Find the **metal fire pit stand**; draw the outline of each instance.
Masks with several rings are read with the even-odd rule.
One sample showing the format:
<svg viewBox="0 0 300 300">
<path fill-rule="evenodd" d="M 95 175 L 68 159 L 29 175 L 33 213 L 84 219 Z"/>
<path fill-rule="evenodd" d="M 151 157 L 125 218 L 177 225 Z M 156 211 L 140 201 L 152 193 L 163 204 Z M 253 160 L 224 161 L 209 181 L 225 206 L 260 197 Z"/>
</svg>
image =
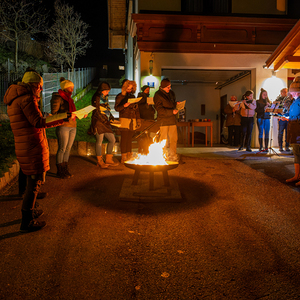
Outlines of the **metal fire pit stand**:
<svg viewBox="0 0 300 300">
<path fill-rule="evenodd" d="M 141 172 L 149 172 L 149 190 L 152 191 L 154 190 L 154 173 L 157 172 L 162 172 L 164 184 L 164 186 L 170 186 L 170 183 L 168 174 L 168 170 L 175 169 L 178 165 L 178 163 L 173 163 L 166 165 L 140 165 L 128 163 L 125 162 L 125 166 L 134 170 L 135 170 L 134 177 L 133 175 L 132 185 L 137 185 L 138 183 L 139 177 Z"/>
</svg>

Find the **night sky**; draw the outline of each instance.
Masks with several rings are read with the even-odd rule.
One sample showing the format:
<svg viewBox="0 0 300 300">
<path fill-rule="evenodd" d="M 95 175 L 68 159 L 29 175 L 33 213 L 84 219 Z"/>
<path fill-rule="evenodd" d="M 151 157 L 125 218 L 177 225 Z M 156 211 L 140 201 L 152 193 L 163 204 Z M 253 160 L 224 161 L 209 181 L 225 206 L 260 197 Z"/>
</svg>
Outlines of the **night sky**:
<svg viewBox="0 0 300 300">
<path fill-rule="evenodd" d="M 88 39 L 92 39 L 92 47 L 86 50 L 86 56 L 77 58 L 75 65 L 76 68 L 83 67 L 100 67 L 104 64 L 116 63 L 117 61 L 120 65 L 124 65 L 124 59 L 123 50 L 121 49 L 112 50 L 108 49 L 108 19 L 107 0 L 97 0 L 99 1 L 91 0 L 76 1 L 64 1 L 74 7 L 75 11 L 81 15 L 81 19 L 90 26 L 88 29 Z M 52 13 L 54 10 L 54 1 L 44 0 L 43 2 Z M 50 24 L 53 23 L 51 19 Z"/>
</svg>

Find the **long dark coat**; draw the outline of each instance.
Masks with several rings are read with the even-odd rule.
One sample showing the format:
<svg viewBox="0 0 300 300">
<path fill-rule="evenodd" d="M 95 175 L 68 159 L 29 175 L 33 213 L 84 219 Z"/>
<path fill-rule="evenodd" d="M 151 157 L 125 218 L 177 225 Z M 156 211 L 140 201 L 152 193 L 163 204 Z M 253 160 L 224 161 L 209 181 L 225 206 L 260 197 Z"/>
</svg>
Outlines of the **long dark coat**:
<svg viewBox="0 0 300 300">
<path fill-rule="evenodd" d="M 157 110 L 157 122 L 162 126 L 167 126 L 176 125 L 177 123 L 177 119 L 176 115 L 173 114 L 173 110 L 176 109 L 176 101 L 174 92 L 171 89 L 169 93 L 166 93 L 162 88 L 158 88 L 160 89 L 155 93 L 154 98 L 155 109 Z"/>
</svg>

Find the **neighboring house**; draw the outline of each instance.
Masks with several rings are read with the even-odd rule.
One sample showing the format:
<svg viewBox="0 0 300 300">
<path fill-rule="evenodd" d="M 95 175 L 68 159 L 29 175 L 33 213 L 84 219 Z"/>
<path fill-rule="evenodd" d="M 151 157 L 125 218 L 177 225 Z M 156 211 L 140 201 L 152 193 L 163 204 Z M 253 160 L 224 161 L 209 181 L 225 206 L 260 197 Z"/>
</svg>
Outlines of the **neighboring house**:
<svg viewBox="0 0 300 300">
<path fill-rule="evenodd" d="M 297 22 L 300 16 L 300 0 L 267 0 L 263 1 L 217 0 L 206 1 L 202 0 L 154 0 L 150 1 L 142 0 L 108 0 L 109 14 L 109 46 L 119 48 L 126 47 L 126 77 L 137 82 L 138 89 L 145 84 L 152 84 L 151 95 L 157 90 L 162 77 L 169 77 L 178 100 L 186 100 L 186 119 L 211 119 L 214 123 L 214 131 L 213 135 L 214 143 L 219 143 L 222 123 L 222 111 L 231 95 L 235 95 L 240 99 L 243 93 L 248 89 L 252 89 L 257 99 L 261 87 L 267 87 L 271 99 L 278 95 L 281 88 L 288 85 L 288 78 L 293 78 L 294 74 L 289 69 L 282 69 L 276 73 L 276 83 L 272 86 L 268 85 L 274 72 L 266 67 L 266 62 L 271 55 Z M 253 133 L 253 146 L 258 138 Z M 276 146 L 277 138 L 272 142 Z"/>
</svg>

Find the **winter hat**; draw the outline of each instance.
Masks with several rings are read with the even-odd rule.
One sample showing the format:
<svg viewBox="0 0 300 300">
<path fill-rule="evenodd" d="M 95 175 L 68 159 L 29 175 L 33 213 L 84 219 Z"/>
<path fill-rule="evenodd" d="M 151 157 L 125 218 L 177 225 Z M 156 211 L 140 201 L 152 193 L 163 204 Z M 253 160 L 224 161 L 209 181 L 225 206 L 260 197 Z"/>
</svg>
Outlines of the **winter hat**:
<svg viewBox="0 0 300 300">
<path fill-rule="evenodd" d="M 161 82 L 161 86 L 160 84 L 161 88 L 165 88 L 171 84 L 170 80 L 167 78 L 163 79 Z"/>
<path fill-rule="evenodd" d="M 144 85 L 141 89 L 143 92 L 148 88 L 151 88 L 147 85 Z"/>
<path fill-rule="evenodd" d="M 100 91 L 107 90 L 111 90 L 110 84 L 106 82 L 101 82 L 103 83 L 100 83 L 99 88 L 102 90 Z"/>
<path fill-rule="evenodd" d="M 22 80 L 23 83 L 41 83 L 39 84 L 43 85 L 43 79 L 34 69 L 28 68 L 24 74 Z"/>
<path fill-rule="evenodd" d="M 60 86 L 62 90 L 66 90 L 67 88 L 71 87 L 75 88 L 74 87 L 73 81 L 72 83 L 71 81 L 66 79 L 63 77 L 61 77 L 60 80 Z"/>
<path fill-rule="evenodd" d="M 296 76 L 298 77 L 295 77 L 293 81 L 290 85 L 289 92 L 300 92 L 300 76 Z"/>
</svg>

